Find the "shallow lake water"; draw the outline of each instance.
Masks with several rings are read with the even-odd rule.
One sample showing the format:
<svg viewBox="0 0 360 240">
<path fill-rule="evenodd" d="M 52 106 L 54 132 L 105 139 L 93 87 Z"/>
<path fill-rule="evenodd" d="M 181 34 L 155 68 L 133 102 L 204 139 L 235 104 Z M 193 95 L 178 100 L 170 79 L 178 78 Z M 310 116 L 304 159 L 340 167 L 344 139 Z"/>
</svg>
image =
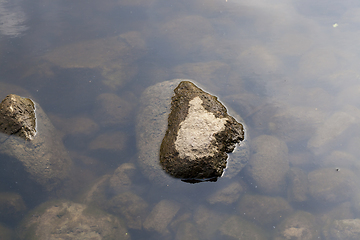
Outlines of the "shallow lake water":
<svg viewBox="0 0 360 240">
<path fill-rule="evenodd" d="M 263 0 L 189 0 L 167 1 L 157 0 L 51 1 L 45 0 L 23 1 L 0 0 L 0 99 L 14 93 L 32 99 L 41 106 L 57 130 L 73 162 L 70 179 L 59 189 L 46 193 L 37 187 L 29 189 L 20 170 L 1 171 L 0 195 L 15 193 L 22 198 L 24 208 L 15 210 L 17 217 L 0 217 L 0 231 L 10 232 L 15 240 L 23 217 L 38 205 L 50 200 L 61 199 L 96 207 L 119 218 L 131 239 L 318 239 L 360 239 L 360 69 L 360 2 L 353 0 L 286 0 L 267 1 Z M 177 78 L 194 80 L 244 119 L 248 143 L 251 149 L 248 165 L 234 178 L 219 178 L 217 182 L 190 184 L 160 185 L 149 180 L 137 161 L 136 126 L 141 94 L 150 85 Z M 128 201 L 119 201 L 120 207 L 114 204 L 115 196 L 127 196 Z M 0 164 L 3 169 L 8 165 L 3 160 Z"/>
</svg>

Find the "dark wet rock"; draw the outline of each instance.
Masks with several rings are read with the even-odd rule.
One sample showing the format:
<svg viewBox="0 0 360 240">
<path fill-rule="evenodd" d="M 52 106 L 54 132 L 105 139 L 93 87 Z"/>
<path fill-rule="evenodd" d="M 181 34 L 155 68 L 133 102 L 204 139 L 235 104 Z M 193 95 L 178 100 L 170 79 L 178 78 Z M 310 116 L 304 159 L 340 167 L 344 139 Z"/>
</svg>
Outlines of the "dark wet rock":
<svg viewBox="0 0 360 240">
<path fill-rule="evenodd" d="M 225 107 L 213 96 L 203 91 L 192 83 L 188 81 L 182 81 L 174 91 L 175 95 L 172 97 L 171 110 L 168 120 L 168 127 L 160 148 L 160 162 L 164 170 L 172 176 L 188 181 L 198 181 L 207 180 L 214 181 L 223 174 L 223 171 L 226 167 L 227 153 L 231 153 L 237 144 L 244 139 L 243 126 L 232 117 L 228 115 Z"/>
<path fill-rule="evenodd" d="M 7 192 L 3 192 L 1 193 L 0 194 L 0 214 L 1 212 L 0 219 L 7 222 L 8 222 L 20 220 L 27 209 L 27 208 L 23 199 L 20 194 Z"/>
<path fill-rule="evenodd" d="M 275 137 L 267 135 L 263 135 L 254 139 L 251 144 L 252 154 L 248 164 L 244 170 L 246 175 L 250 177 L 252 185 L 260 191 L 266 193 L 273 194 L 281 192 L 285 190 L 286 182 L 286 174 L 289 169 L 288 150 L 287 145 L 282 141 Z"/>
<path fill-rule="evenodd" d="M 217 191 L 210 196 L 207 200 L 210 204 L 214 204 L 219 203 L 227 205 L 231 204 L 237 201 L 242 194 L 244 190 L 240 183 L 236 182 L 234 182 L 224 188 Z"/>
<path fill-rule="evenodd" d="M 280 197 L 272 197 L 260 195 L 246 195 L 240 200 L 238 208 L 240 215 L 249 220 L 250 221 L 254 221 L 264 226 L 271 226 L 275 225 L 282 220 L 294 210 L 292 208 L 286 200 Z"/>
<path fill-rule="evenodd" d="M 48 202 L 41 205 L 34 210 L 26 217 L 18 229 L 19 239 L 24 240 L 37 240 L 60 239 L 115 239 L 124 240 L 131 238 L 122 222 L 116 217 L 95 208 L 82 204 L 75 203 L 63 200 L 61 201 Z"/>
<path fill-rule="evenodd" d="M 163 235 L 167 235 L 170 234 L 168 227 L 169 224 L 175 216 L 179 210 L 180 208 L 180 204 L 174 201 L 170 200 L 162 200 L 157 204 L 155 206 L 147 217 L 144 223 L 143 224 L 144 229 L 148 230 L 149 231 L 155 231 Z"/>
<path fill-rule="evenodd" d="M 232 216 L 224 222 L 220 228 L 221 235 L 223 240 L 225 236 L 226 238 L 224 239 L 232 239 L 253 240 L 263 240 L 267 239 L 265 233 L 264 235 L 264 231 L 253 223 L 250 222 L 237 216 Z"/>
<path fill-rule="evenodd" d="M 320 233 L 318 229 L 317 230 L 317 225 L 315 217 L 311 213 L 299 211 L 286 218 L 280 225 L 276 227 L 276 232 L 274 240 L 289 240 L 287 239 L 296 240 L 314 240 L 319 239 Z"/>
<path fill-rule="evenodd" d="M 326 240 L 345 240 L 343 239 L 350 240 L 356 240 L 360 239 L 360 219 L 344 219 L 342 220 L 335 220 L 329 230 L 327 235 Z"/>
<path fill-rule="evenodd" d="M 0 152 L 3 156 L 3 163 L 7 171 L 13 168 L 15 169 L 20 166 L 29 176 L 27 176 L 48 191 L 52 190 L 60 185 L 68 176 L 72 162 L 63 144 L 60 136 L 40 106 L 28 99 L 15 95 L 9 95 L 4 101 L 2 105 L 2 119 L 10 119 L 6 122 L 3 122 L 2 126 L 8 125 L 2 129 L 5 132 L 0 134 Z M 13 122 L 14 117 L 13 113 L 19 115 L 15 118 L 21 121 L 17 123 Z M 32 113 L 27 110 L 23 109 L 25 102 L 28 109 L 32 109 Z M 9 125 L 15 128 L 10 130 Z"/>
<path fill-rule="evenodd" d="M 311 196 L 316 200 L 322 203 L 337 203 L 345 201 L 350 199 L 353 195 L 356 188 L 357 183 L 357 179 L 355 175 L 351 170 L 345 169 L 327 168 L 311 171 L 308 175 L 309 185 L 309 191 Z"/>
<path fill-rule="evenodd" d="M 207 136 L 206 143 L 215 142 L 215 138 L 225 141 L 217 146 L 203 144 L 200 142 L 194 142 L 180 146 L 182 153 L 181 157 L 187 159 L 186 162 L 191 163 L 196 161 L 189 161 L 195 156 L 194 154 L 186 155 L 192 151 L 197 154 L 204 160 L 206 160 L 206 151 L 199 149 L 195 149 L 199 146 L 211 148 L 207 150 L 208 154 L 224 158 L 218 163 L 209 161 L 213 166 L 204 166 L 205 161 L 195 168 L 200 169 L 206 169 L 207 172 L 194 171 L 193 175 L 190 175 L 189 170 L 179 169 L 183 164 L 178 163 L 174 164 L 171 160 L 171 154 L 175 154 L 176 142 L 178 133 L 170 133 L 172 127 L 168 128 L 168 135 L 164 138 L 167 131 L 168 119 L 174 125 L 175 130 L 179 130 L 179 124 L 185 125 L 184 129 L 188 131 L 191 124 L 188 124 L 193 114 L 188 115 L 189 102 L 193 101 L 191 106 L 201 108 L 204 115 L 208 117 L 211 116 L 213 121 L 217 122 L 217 126 L 229 125 L 229 123 L 224 124 L 224 119 L 227 115 L 222 104 L 216 101 L 216 98 L 204 92 L 192 84 L 187 82 L 185 85 L 190 86 L 196 93 L 190 93 L 184 97 L 178 96 L 178 101 L 173 103 L 175 105 L 182 102 L 184 106 L 180 108 L 183 113 L 174 111 L 170 117 L 171 107 L 171 97 L 174 96 L 174 90 L 183 79 L 175 79 L 175 80 L 163 82 L 150 87 L 144 91 L 141 99 L 140 110 L 137 119 L 137 144 L 139 151 L 139 165 L 146 176 L 151 180 L 162 185 L 175 181 L 163 171 L 159 161 L 160 157 L 159 149 L 161 144 L 163 150 L 161 154 L 162 164 L 167 171 L 174 174 L 178 177 L 185 178 L 197 178 L 203 180 L 206 178 L 217 177 L 221 175 L 224 167 L 226 166 L 226 152 L 231 152 L 236 145 L 235 151 L 229 155 L 227 160 L 228 166 L 223 177 L 233 177 L 244 167 L 248 160 L 249 151 L 245 140 L 239 144 L 235 142 L 240 140 L 240 134 L 235 134 L 232 139 L 224 135 L 225 131 L 217 130 Z M 206 105 L 199 102 L 209 102 L 214 102 L 212 109 L 206 109 Z M 230 114 L 243 123 L 240 117 L 229 110 Z M 235 130 L 241 128 L 240 124 L 235 125 Z M 176 154 L 175 159 L 180 160 L 180 154 Z M 197 139 L 186 138 L 182 137 L 183 140 L 195 140 Z M 216 108 L 220 112 L 212 113 Z M 198 124 L 204 124 L 200 120 Z M 216 149 L 222 149 L 221 153 Z M 228 131 L 231 128 L 224 128 Z M 167 145 L 170 149 L 165 149 Z M 177 89 L 180 91 L 185 89 Z M 212 136 L 214 134 L 218 136 Z"/>
<path fill-rule="evenodd" d="M 300 203 L 308 200 L 309 190 L 308 184 L 309 186 L 307 175 L 302 169 L 298 168 L 291 168 L 287 176 L 289 184 L 288 189 L 288 199 L 291 203 L 292 202 Z"/>
<path fill-rule="evenodd" d="M 142 225 L 145 220 L 146 216 L 148 212 L 148 205 L 141 197 L 129 191 L 128 192 L 124 192 L 115 196 L 108 202 L 108 206 L 107 210 L 111 213 L 117 215 L 125 217 L 127 227 L 133 229 L 142 229 Z"/>
</svg>

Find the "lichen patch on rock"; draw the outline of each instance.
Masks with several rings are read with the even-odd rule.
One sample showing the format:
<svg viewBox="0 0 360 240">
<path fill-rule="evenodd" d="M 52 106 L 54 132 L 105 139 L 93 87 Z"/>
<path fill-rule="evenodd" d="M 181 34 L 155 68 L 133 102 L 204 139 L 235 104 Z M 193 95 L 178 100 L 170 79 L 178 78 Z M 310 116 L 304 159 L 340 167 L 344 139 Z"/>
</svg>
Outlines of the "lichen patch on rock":
<svg viewBox="0 0 360 240">
<path fill-rule="evenodd" d="M 196 160 L 198 158 L 206 157 L 210 157 L 214 156 L 217 151 L 216 145 L 210 144 L 215 141 L 215 134 L 224 130 L 225 128 L 225 124 L 228 119 L 226 118 L 216 118 L 214 114 L 206 110 L 202 105 L 203 101 L 198 97 L 196 97 L 189 102 L 189 111 L 187 116 L 185 120 L 180 123 L 180 129 L 179 129 L 175 143 L 175 147 L 179 154 L 180 158 L 184 158 L 188 157 L 192 160 Z"/>
</svg>

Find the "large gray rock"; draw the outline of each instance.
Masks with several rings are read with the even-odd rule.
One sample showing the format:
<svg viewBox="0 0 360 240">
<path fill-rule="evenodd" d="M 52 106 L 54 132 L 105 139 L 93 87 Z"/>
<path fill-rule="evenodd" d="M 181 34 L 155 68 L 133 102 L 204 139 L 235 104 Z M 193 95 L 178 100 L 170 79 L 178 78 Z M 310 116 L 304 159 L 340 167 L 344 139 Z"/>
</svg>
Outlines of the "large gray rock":
<svg viewBox="0 0 360 240">
<path fill-rule="evenodd" d="M 89 207 L 86 205 L 75 203 L 68 201 L 56 201 L 52 202 L 48 202 L 41 205 L 31 212 L 23 221 L 18 229 L 19 239 L 34 240 L 65 239 L 113 239 L 126 240 L 130 239 L 130 236 L 120 220 L 113 216 L 95 208 Z"/>
<path fill-rule="evenodd" d="M 63 144 L 60 136 L 42 109 L 39 104 L 34 103 L 32 100 L 11 94 L 4 99 L 0 105 L 0 110 L 1 120 L 0 127 L 1 131 L 0 136 L 0 152 L 3 156 L 4 161 L 6 161 L 6 167 L 11 168 L 21 167 L 25 171 L 29 178 L 37 183 L 49 192 L 61 184 L 68 176 L 72 162 Z"/>
<path fill-rule="evenodd" d="M 190 83 L 185 83 L 198 91 L 203 93 L 197 95 L 193 93 L 184 98 L 180 98 L 174 103 L 174 107 L 182 101 L 184 107 L 180 107 L 182 114 L 173 113 L 173 116 L 169 116 L 171 109 L 171 99 L 174 94 L 174 90 L 183 79 L 174 79 L 176 80 L 166 81 L 152 86 L 145 90 L 141 98 L 140 109 L 137 119 L 137 144 L 139 152 L 139 164 L 143 172 L 149 179 L 162 185 L 167 184 L 174 181 L 172 177 L 165 173 L 164 169 L 175 177 L 200 180 L 221 176 L 223 169 L 226 165 L 226 152 L 231 152 L 235 147 L 235 150 L 227 160 L 227 167 L 225 171 L 224 177 L 231 177 L 235 175 L 244 167 L 247 162 L 249 153 L 246 140 L 240 144 L 236 143 L 241 139 L 241 133 L 228 138 L 223 136 L 224 129 L 231 129 L 224 125 L 229 125 L 224 118 L 231 118 L 226 112 L 225 107 L 219 103 L 206 107 L 202 102 L 212 101 L 217 102 L 216 98 L 204 92 L 200 89 Z M 211 130 L 214 126 L 208 125 L 206 126 L 209 130 L 207 134 L 198 132 L 192 137 L 200 139 L 202 136 L 207 144 L 203 144 L 199 140 L 191 145 L 191 135 L 184 135 L 180 132 L 184 130 L 189 133 L 196 130 L 192 129 L 195 124 L 190 124 L 188 120 L 197 121 L 195 116 L 190 112 L 195 111 L 194 108 L 200 108 L 203 115 L 198 120 L 197 125 L 207 124 L 200 120 L 205 116 L 213 122 L 217 122 L 219 129 Z M 221 163 L 202 162 L 198 161 L 199 167 L 195 165 L 188 167 L 186 171 L 181 172 L 186 166 L 179 163 L 179 161 L 175 164 L 171 162 L 171 155 L 175 155 L 174 159 L 180 160 L 179 156 L 186 159 L 187 163 L 191 164 L 196 161 L 191 161 L 194 155 L 186 155 L 190 152 L 196 152 L 203 161 L 211 155 L 217 155 L 222 157 Z M 215 138 L 222 138 L 224 142 L 217 146 L 211 144 L 216 141 Z M 178 125 L 175 129 L 169 128 L 167 131 L 168 123 L 168 119 L 170 119 L 170 124 Z M 229 131 L 237 131 L 242 128 L 240 124 Z M 200 145 L 204 148 L 208 148 L 206 153 L 196 147 Z M 243 122 L 241 118 L 229 111 L 238 121 Z M 177 135 L 182 135 L 182 144 L 177 144 L 179 143 Z M 181 154 L 176 155 L 173 149 L 180 149 Z M 173 135 L 169 132 L 172 130 L 177 131 Z M 161 157 L 159 149 L 162 143 Z M 173 150 L 165 150 L 166 146 Z M 160 157 L 162 160 L 162 167 L 160 164 Z M 192 171 L 196 174 L 187 174 Z M 220 148 L 223 153 L 218 153 Z M 168 131 L 168 136 L 164 137 Z M 206 169 L 211 164 L 212 166 Z"/>
</svg>

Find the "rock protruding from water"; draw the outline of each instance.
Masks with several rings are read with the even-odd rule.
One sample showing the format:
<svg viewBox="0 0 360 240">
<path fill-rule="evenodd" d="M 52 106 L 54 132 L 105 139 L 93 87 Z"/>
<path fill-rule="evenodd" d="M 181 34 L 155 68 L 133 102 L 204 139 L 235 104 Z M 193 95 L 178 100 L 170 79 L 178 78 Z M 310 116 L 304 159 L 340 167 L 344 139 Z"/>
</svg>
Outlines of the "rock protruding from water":
<svg viewBox="0 0 360 240">
<path fill-rule="evenodd" d="M 43 189 L 49 191 L 53 190 L 60 186 L 69 175 L 72 164 L 72 162 L 64 146 L 60 135 L 42 109 L 39 104 L 35 104 L 32 100 L 11 94 L 4 99 L 0 105 L 0 152 L 1 160 L 0 176 L 7 181 L 13 180 L 25 184 L 31 185 L 29 180 L 33 181 Z"/>
<path fill-rule="evenodd" d="M 227 114 L 227 109 L 218 101 L 216 97 L 205 92 L 189 81 L 182 81 L 174 91 L 176 95 L 172 96 L 171 109 L 168 119 L 168 127 L 160 148 L 160 162 L 164 170 L 173 177 L 180 178 L 184 181 L 190 182 L 209 181 L 215 181 L 222 175 L 227 163 L 228 153 L 232 152 L 237 144 L 244 139 L 244 132 L 242 124 L 238 123 L 235 119 Z"/>
<path fill-rule="evenodd" d="M 36 133 L 36 127 L 35 106 L 32 100 L 28 98 L 23 98 L 13 94 L 9 94 L 0 104 L 0 132 L 10 135 L 15 135 L 21 137 L 26 140 L 31 140 L 35 137 Z"/>
</svg>

